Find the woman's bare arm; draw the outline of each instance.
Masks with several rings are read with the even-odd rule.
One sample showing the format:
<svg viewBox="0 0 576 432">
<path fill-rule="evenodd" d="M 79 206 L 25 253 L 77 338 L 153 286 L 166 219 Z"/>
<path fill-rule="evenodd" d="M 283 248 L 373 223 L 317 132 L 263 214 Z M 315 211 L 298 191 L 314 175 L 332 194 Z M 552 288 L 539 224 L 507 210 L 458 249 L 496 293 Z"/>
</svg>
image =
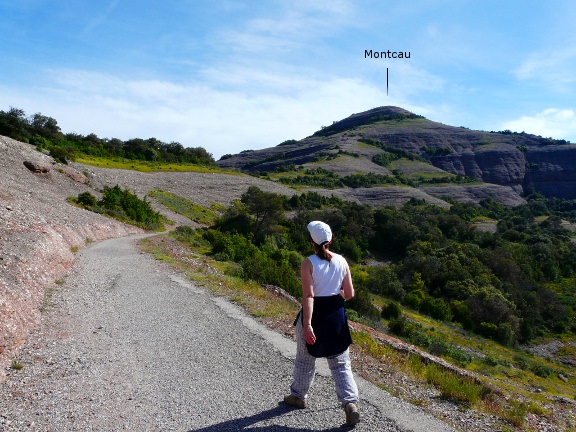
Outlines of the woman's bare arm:
<svg viewBox="0 0 576 432">
<path fill-rule="evenodd" d="M 355 293 L 353 286 L 350 269 L 349 268 L 348 264 L 346 264 L 346 270 L 347 270 L 346 274 L 342 283 L 342 295 L 345 300 L 350 300 L 354 297 Z"/>
<path fill-rule="evenodd" d="M 312 264 L 309 259 L 305 259 L 302 263 L 301 268 L 301 274 L 303 297 L 302 296 L 303 318 L 303 325 L 304 337 L 307 343 L 311 345 L 315 343 L 316 339 L 311 323 L 314 301 L 313 283 L 312 274 Z"/>
</svg>

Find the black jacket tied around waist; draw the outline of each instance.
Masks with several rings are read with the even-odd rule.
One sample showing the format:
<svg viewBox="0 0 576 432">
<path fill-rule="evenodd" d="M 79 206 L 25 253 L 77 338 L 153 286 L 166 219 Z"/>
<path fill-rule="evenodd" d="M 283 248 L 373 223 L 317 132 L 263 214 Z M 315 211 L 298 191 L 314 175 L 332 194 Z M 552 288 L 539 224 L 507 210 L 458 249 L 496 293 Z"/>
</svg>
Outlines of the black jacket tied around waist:
<svg viewBox="0 0 576 432">
<path fill-rule="evenodd" d="M 335 295 L 324 297 L 314 297 L 314 305 L 311 323 L 316 337 L 316 342 L 312 345 L 307 343 L 307 347 L 309 354 L 315 357 L 328 357 L 340 354 L 348 348 L 352 341 L 344 306 L 344 300 L 341 295 Z M 297 318 L 303 315 L 301 310 Z"/>
</svg>

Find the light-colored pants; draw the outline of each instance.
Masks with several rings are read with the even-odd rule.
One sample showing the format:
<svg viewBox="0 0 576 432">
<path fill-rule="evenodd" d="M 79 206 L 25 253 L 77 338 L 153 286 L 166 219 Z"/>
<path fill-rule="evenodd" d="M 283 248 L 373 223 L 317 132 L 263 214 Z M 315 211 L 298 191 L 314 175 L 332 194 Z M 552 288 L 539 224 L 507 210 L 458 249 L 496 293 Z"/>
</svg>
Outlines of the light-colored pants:
<svg viewBox="0 0 576 432">
<path fill-rule="evenodd" d="M 308 353 L 303 333 L 302 321 L 299 316 L 296 326 L 297 351 L 295 360 L 293 382 L 290 388 L 292 394 L 302 399 L 306 398 L 309 390 L 314 380 L 316 367 L 315 365 L 316 357 L 312 356 Z M 339 401 L 344 408 L 349 402 L 358 403 L 358 390 L 352 373 L 349 352 L 348 348 L 342 353 L 334 356 L 326 357 L 331 373 L 335 383 L 336 393 Z"/>
</svg>

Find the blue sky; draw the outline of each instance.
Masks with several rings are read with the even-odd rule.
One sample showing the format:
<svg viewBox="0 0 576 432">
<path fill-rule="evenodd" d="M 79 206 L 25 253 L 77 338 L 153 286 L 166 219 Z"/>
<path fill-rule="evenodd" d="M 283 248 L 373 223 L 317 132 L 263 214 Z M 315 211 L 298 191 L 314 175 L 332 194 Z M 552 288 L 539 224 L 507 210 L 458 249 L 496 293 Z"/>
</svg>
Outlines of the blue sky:
<svg viewBox="0 0 576 432">
<path fill-rule="evenodd" d="M 378 106 L 395 105 L 446 124 L 484 130 L 511 130 L 576 141 L 576 2 L 569 0 L 538 1 L 436 0 L 389 1 L 385 0 L 166 0 L 162 2 L 147 0 L 0 0 L 0 109 L 21 108 L 29 115 L 39 112 L 55 118 L 63 131 L 124 139 L 155 137 L 163 141 L 204 147 L 217 159 L 224 154 L 273 146 L 287 139 L 300 139 L 337 120 Z M 365 59 L 365 50 L 410 52 L 410 59 Z M 386 94 L 386 68 L 389 72 L 389 88 Z"/>
</svg>

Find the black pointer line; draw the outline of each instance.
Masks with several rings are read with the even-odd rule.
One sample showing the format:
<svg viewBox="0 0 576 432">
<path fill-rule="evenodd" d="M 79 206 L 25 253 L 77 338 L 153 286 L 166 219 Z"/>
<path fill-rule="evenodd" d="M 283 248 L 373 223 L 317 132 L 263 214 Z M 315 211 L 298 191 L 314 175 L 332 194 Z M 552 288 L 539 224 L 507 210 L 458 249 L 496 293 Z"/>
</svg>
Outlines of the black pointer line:
<svg viewBox="0 0 576 432">
<path fill-rule="evenodd" d="M 388 95 L 389 82 L 388 73 L 388 67 L 387 69 L 386 81 L 387 93 L 387 97 Z"/>
</svg>

